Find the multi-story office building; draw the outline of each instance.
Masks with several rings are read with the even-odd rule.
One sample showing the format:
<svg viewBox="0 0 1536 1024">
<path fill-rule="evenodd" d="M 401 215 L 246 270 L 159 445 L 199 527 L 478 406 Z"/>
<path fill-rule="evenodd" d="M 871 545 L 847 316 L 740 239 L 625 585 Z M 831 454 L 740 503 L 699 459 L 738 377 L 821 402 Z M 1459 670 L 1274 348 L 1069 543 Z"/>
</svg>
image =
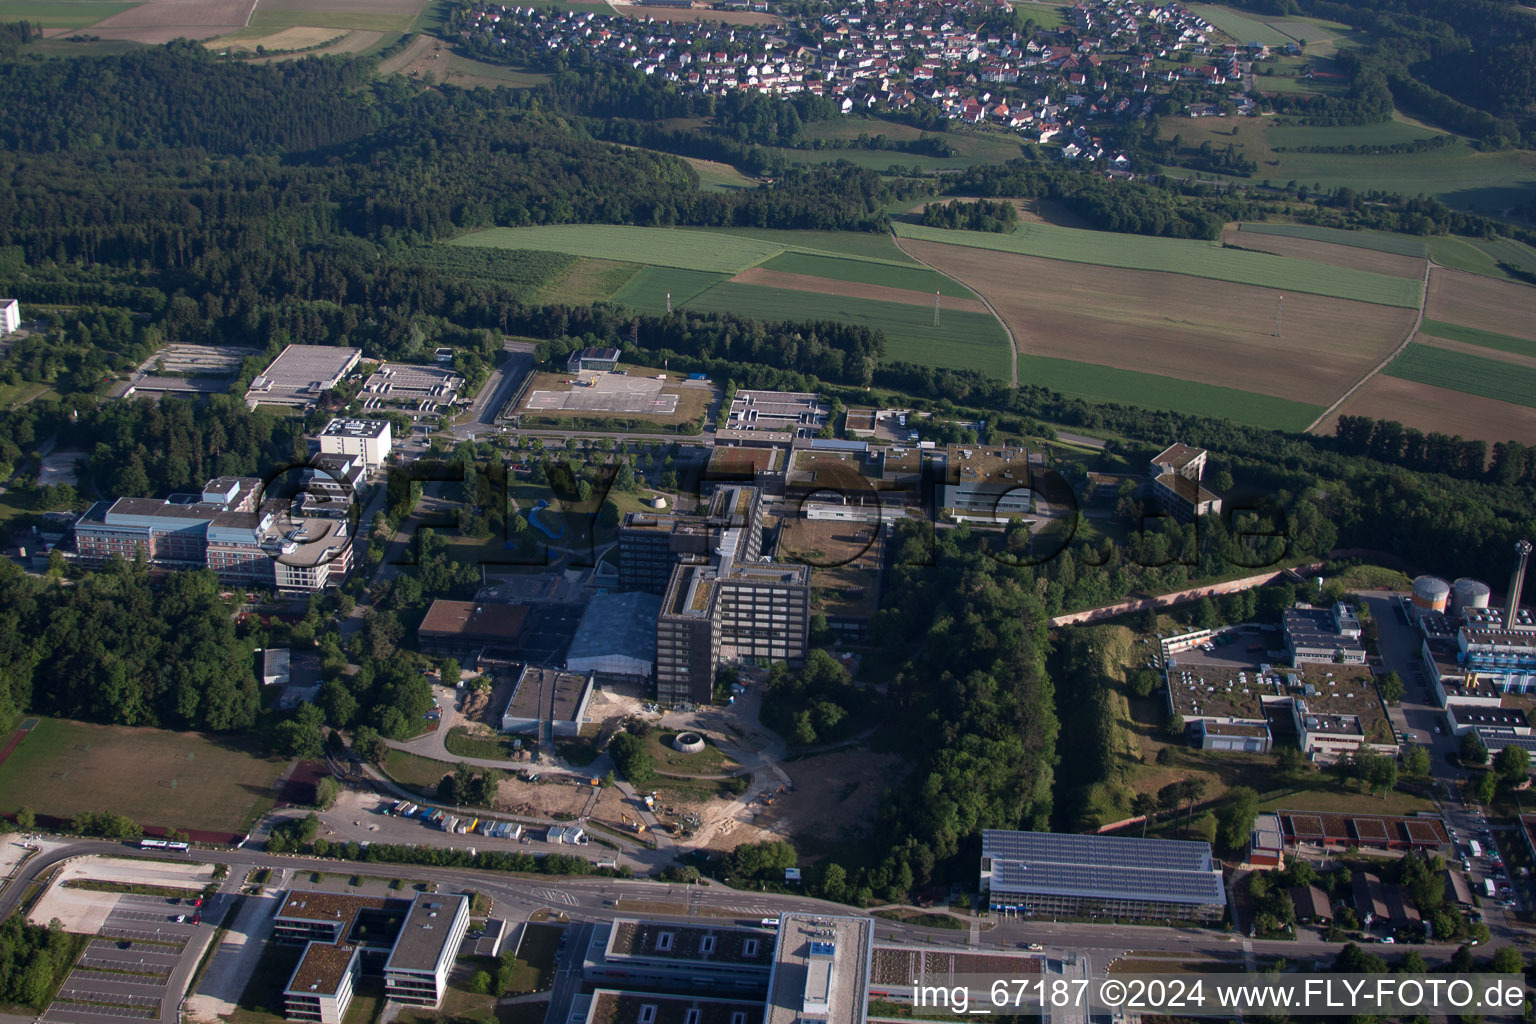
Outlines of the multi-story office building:
<svg viewBox="0 0 1536 1024">
<path fill-rule="evenodd" d="M 307 593 L 339 584 L 352 569 L 352 545 L 346 520 L 326 517 L 291 518 L 286 501 L 260 501 L 262 482 L 255 478 L 220 477 L 209 481 L 200 494 L 176 494 L 164 499 L 126 498 L 96 503 L 75 525 L 76 549 L 81 560 L 97 564 L 115 555 L 131 560 L 142 553 L 150 563 L 170 568 L 211 568 L 225 581 L 238 585 L 269 585 L 282 592 Z"/>
<path fill-rule="evenodd" d="M 341 1024 L 351 1002 L 355 983 L 360 970 L 360 950 L 354 945 L 311 942 L 293 973 L 284 992 L 286 1019 L 313 1024 Z"/>
<path fill-rule="evenodd" d="M 10 334 L 18 330 L 20 325 L 20 311 L 19 302 L 15 299 L 0 298 L 0 335 Z"/>
<path fill-rule="evenodd" d="M 437 1008 L 446 990 L 448 977 L 469 924 L 469 899 L 464 895 L 423 893 L 415 898 L 384 968 L 387 999 L 404 1004 Z"/>
<path fill-rule="evenodd" d="M 354 455 L 363 457 L 365 472 L 370 473 L 376 470 L 387 460 L 392 448 L 391 423 L 387 420 L 363 419 L 338 419 L 332 419 L 316 437 L 321 453 L 331 455 Z"/>
<path fill-rule="evenodd" d="M 711 494 L 703 514 L 666 516 L 629 513 L 620 530 L 620 587 L 626 591 L 641 591 L 661 595 L 665 593 L 675 567 L 680 564 L 707 564 L 729 530 L 741 530 L 737 559 L 754 562 L 762 555 L 763 513 L 760 492 L 752 486 L 733 485 L 721 487 Z"/>
</svg>

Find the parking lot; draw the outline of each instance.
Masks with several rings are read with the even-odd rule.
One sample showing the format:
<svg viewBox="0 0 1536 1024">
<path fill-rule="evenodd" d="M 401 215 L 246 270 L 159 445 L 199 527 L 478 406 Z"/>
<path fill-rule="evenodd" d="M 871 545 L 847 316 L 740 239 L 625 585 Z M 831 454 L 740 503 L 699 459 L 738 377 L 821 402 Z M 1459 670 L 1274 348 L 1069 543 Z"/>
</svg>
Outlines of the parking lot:
<svg viewBox="0 0 1536 1024">
<path fill-rule="evenodd" d="M 203 909 L 190 905 L 191 901 L 151 896 L 102 894 L 103 898 L 117 900 L 100 929 L 62 985 L 56 997 L 40 1020 L 60 1024 L 97 1024 L 113 1020 L 173 1020 L 185 984 L 214 925 L 192 923 Z"/>
</svg>

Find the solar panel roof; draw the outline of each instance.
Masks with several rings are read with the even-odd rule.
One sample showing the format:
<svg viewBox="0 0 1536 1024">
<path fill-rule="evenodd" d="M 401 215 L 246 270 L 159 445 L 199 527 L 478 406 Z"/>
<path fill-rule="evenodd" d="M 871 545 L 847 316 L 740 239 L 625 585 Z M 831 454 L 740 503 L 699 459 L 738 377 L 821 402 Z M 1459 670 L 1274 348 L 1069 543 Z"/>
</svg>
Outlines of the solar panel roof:
<svg viewBox="0 0 1536 1024">
<path fill-rule="evenodd" d="M 990 830 L 983 832 L 983 855 L 992 859 L 992 891 L 1002 893 L 1015 892 L 1115 899 L 1140 899 L 1197 904 L 1224 902 L 1224 890 L 1220 871 L 1213 866 L 1209 844 L 1198 842 Z"/>
</svg>

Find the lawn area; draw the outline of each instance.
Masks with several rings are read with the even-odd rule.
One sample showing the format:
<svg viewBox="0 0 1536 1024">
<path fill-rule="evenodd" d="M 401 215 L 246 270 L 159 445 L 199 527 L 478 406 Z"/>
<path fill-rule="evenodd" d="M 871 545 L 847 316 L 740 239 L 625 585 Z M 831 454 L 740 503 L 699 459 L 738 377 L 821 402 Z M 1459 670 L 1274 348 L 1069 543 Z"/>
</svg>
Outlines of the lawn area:
<svg viewBox="0 0 1536 1024">
<path fill-rule="evenodd" d="M 1348 569 L 1330 578 L 1339 582 L 1349 590 L 1387 589 L 1407 592 L 1411 586 L 1411 581 L 1407 575 L 1399 571 L 1380 566 L 1362 564 Z"/>
<path fill-rule="evenodd" d="M 1274 429 L 1303 430 L 1323 411 L 1323 407 L 1208 384 L 1073 361 L 1021 354 L 1019 358 L 1019 384 L 1035 384 L 1095 402 L 1111 402 L 1229 419 L 1237 423 Z"/>
<path fill-rule="evenodd" d="M 1536 342 L 1526 339 L 1426 318 L 1421 325 L 1420 333 L 1429 336 L 1468 343 L 1506 352 L 1536 357 Z"/>
<path fill-rule="evenodd" d="M 26 404 L 50 392 L 50 386 L 45 383 L 24 381 L 14 385 L 0 384 L 0 408 L 11 410 Z"/>
<path fill-rule="evenodd" d="M 997 319 L 986 313 L 944 311 L 939 329 L 933 327 L 931 307 L 878 301 L 743 284 L 725 283 L 713 288 L 688 304 L 690 309 L 735 314 L 773 321 L 791 317 L 798 319 L 826 319 L 860 324 L 883 331 L 887 339 L 886 358 L 954 369 L 974 369 L 1005 380 L 1009 375 L 1008 339 Z"/>
<path fill-rule="evenodd" d="M 513 962 L 513 971 L 507 993 L 519 994 L 546 990 L 551 986 L 555 970 L 555 960 L 561 936 L 566 931 L 562 926 L 528 923 L 525 928 Z"/>
<path fill-rule="evenodd" d="M 712 287 L 727 280 L 729 275 L 693 270 L 648 266 L 642 268 L 611 296 L 611 301 L 650 313 L 665 313 L 668 291 L 674 307 L 680 306 Z"/>
<path fill-rule="evenodd" d="M 1423 259 L 1429 253 L 1425 240 L 1412 236 L 1372 231 L 1356 231 L 1301 224 L 1243 222 L 1239 227 L 1242 232 L 1298 238 L 1360 248 Z"/>
<path fill-rule="evenodd" d="M 642 269 L 640 264 L 602 259 L 582 258 L 576 260 L 565 272 L 542 287 L 537 295 L 540 300 L 575 305 L 587 305 L 608 300 Z"/>
<path fill-rule="evenodd" d="M 146 826 L 243 834 L 274 802 L 273 785 L 289 761 L 260 758 L 236 739 L 155 729 L 98 725 L 44 717 L 0 766 L 0 812 L 15 812 L 24 804 L 40 814 L 68 820 L 77 813 L 114 811 Z"/>
<path fill-rule="evenodd" d="M 727 774 L 740 767 L 706 737 L 706 749 L 696 754 L 687 754 L 673 748 L 671 742 L 678 732 L 671 730 L 656 730 L 647 737 L 646 748 L 652 755 L 661 771 L 704 776 Z"/>
<path fill-rule="evenodd" d="M 1009 234 L 940 229 L 899 221 L 895 228 L 899 236 L 1094 265 L 1155 271 L 1177 270 L 1185 275 L 1411 308 L 1420 305 L 1420 283 L 1402 278 L 1297 260 L 1265 253 L 1223 248 L 1219 242 L 1163 238 L 1068 228 L 1042 223 L 1025 223 Z"/>
<path fill-rule="evenodd" d="M 454 726 L 445 737 L 444 744 L 449 753 L 464 757 L 499 760 L 508 760 L 514 756 L 514 748 L 509 737 L 499 735 L 489 736 L 478 732 L 472 733 L 468 728 L 461 726 Z"/>
<path fill-rule="evenodd" d="M 234 1024 L 259 1024 L 266 1021 L 281 1021 L 285 1019 L 284 990 L 305 951 L 303 946 L 267 942 L 264 947 L 252 973 L 240 995 L 236 1011 L 231 1017 Z"/>
<path fill-rule="evenodd" d="M 455 766 L 450 763 L 433 759 L 391 748 L 383 766 L 385 773 L 400 784 L 430 790 L 434 789 L 445 774 L 450 774 Z"/>
<path fill-rule="evenodd" d="M 927 268 L 893 266 L 846 258 L 837 258 L 798 252 L 786 252 L 769 260 L 760 266 L 765 270 L 796 274 L 832 280 L 860 283 L 932 293 L 937 291 L 946 296 L 970 299 L 976 298 L 973 292 L 960 283 Z"/>
<path fill-rule="evenodd" d="M 1471 355 L 1421 344 L 1412 344 L 1383 371 L 1387 375 L 1505 402 L 1536 408 L 1536 368 Z"/>
<path fill-rule="evenodd" d="M 87 26 L 137 6 L 137 2 L 112 2 L 108 0 L 0 0 L 0 21 L 11 22 L 24 20 L 48 28 L 75 28 Z"/>
<path fill-rule="evenodd" d="M 493 228 L 460 237 L 449 244 L 563 252 L 579 256 L 700 271 L 737 273 L 776 255 L 782 247 L 747 238 L 715 232 L 685 234 L 672 229 L 608 225 L 559 225 L 518 228 Z"/>
</svg>

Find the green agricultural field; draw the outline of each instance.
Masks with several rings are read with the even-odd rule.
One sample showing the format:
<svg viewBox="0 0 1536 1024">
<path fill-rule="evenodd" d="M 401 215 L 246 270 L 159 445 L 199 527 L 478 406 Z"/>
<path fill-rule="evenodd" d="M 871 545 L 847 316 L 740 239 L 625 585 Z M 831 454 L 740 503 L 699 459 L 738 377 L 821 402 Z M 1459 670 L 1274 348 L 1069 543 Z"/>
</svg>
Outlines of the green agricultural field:
<svg viewBox="0 0 1536 1024">
<path fill-rule="evenodd" d="M 1320 407 L 1223 387 L 1092 364 L 1023 354 L 1019 355 L 1019 380 L 1021 385 L 1037 385 L 1095 402 L 1110 402 L 1201 416 L 1222 417 L 1237 423 L 1263 428 L 1302 431 L 1324 410 Z"/>
<path fill-rule="evenodd" d="M 1391 120 L 1372 124 L 1345 126 L 1316 126 L 1297 124 L 1269 123 L 1267 133 L 1269 145 L 1278 148 L 1291 148 L 1317 146 L 1338 148 L 1347 146 L 1390 145 L 1413 142 L 1446 134 L 1407 120 Z M 1261 86 L 1269 79 L 1259 78 Z"/>
<path fill-rule="evenodd" d="M 642 269 L 640 264 L 579 257 L 565 272 L 546 284 L 538 293 L 538 298 L 543 301 L 564 303 L 570 305 L 587 305 L 608 300 Z"/>
<path fill-rule="evenodd" d="M 260 758 L 225 738 L 147 728 L 112 726 L 43 718 L 0 766 L 0 812 L 13 813 L 27 805 L 39 814 L 68 819 L 81 812 L 116 812 L 146 826 L 242 833 L 274 803 L 273 785 L 288 764 L 288 760 Z"/>
<path fill-rule="evenodd" d="M 939 329 L 932 326 L 932 309 L 928 307 L 725 282 L 688 303 L 690 309 L 707 312 L 731 313 L 768 320 L 801 319 L 835 320 L 859 324 L 882 331 L 887 339 L 886 359 L 939 367 L 977 370 L 998 378 L 1009 379 L 1011 364 L 1006 333 L 996 319 L 988 314 L 945 311 Z"/>
<path fill-rule="evenodd" d="M 434 270 L 457 277 L 487 280 L 512 286 L 531 293 L 562 275 L 577 261 L 575 257 L 565 253 L 545 251 L 480 248 L 434 244 L 412 248 L 398 255 L 389 257 L 389 261 Z"/>
<path fill-rule="evenodd" d="M 648 313 L 659 314 L 665 312 L 667 294 L 670 290 L 673 307 L 680 307 L 710 288 L 727 280 L 729 275 L 662 267 L 644 267 L 611 297 L 613 302 L 638 309 Z"/>
<path fill-rule="evenodd" d="M 1240 231 L 1297 238 L 1361 248 L 1422 259 L 1428 255 L 1428 246 L 1423 239 L 1412 236 L 1373 231 L 1338 229 L 1311 225 L 1276 223 L 1244 223 L 1239 225 Z"/>
<path fill-rule="evenodd" d="M 1430 255 L 1436 263 L 1450 268 L 1502 280 L 1520 281 L 1519 278 L 1507 272 L 1500 264 L 1506 263 L 1527 273 L 1536 274 L 1536 250 L 1519 242 L 1508 239 L 1476 239 L 1451 236 L 1437 236 L 1429 240 Z"/>
<path fill-rule="evenodd" d="M 106 18 L 138 6 L 137 2 L 111 2 L 107 0 L 0 0 L 0 22 L 27 21 L 48 28 L 78 28 L 91 25 Z"/>
<path fill-rule="evenodd" d="M 799 252 L 786 252 L 760 265 L 764 270 L 931 293 L 937 291 L 946 296 L 975 299 L 974 293 L 958 282 L 927 268 L 893 266 L 852 259 L 827 257 Z"/>
<path fill-rule="evenodd" d="M 248 26 L 275 32 L 292 27 L 310 27 L 402 33 L 409 32 L 417 16 L 415 12 L 402 14 L 383 12 L 307 10 L 277 8 L 258 3 L 250 18 Z"/>
<path fill-rule="evenodd" d="M 1536 358 L 1536 342 L 1498 333 L 1425 318 L 1419 332 L 1428 336 L 1462 342 L 1502 351 Z"/>
<path fill-rule="evenodd" d="M 1418 281 L 1314 263 L 1263 253 L 1223 248 L 1219 242 L 1174 239 L 1067 228 L 1041 223 L 1023 223 L 1011 234 L 947 230 L 898 221 L 895 229 L 900 236 L 1059 260 L 1130 269 L 1175 272 L 1193 276 L 1411 308 L 1420 305 L 1422 288 Z"/>
<path fill-rule="evenodd" d="M 1391 376 L 1509 403 L 1536 408 L 1536 369 L 1512 363 L 1484 358 L 1421 344 L 1412 344 L 1382 372 Z"/>
<path fill-rule="evenodd" d="M 1405 195 L 1432 194 L 1454 208 L 1495 214 L 1512 206 L 1520 206 L 1529 200 L 1529 183 L 1536 174 L 1536 153 L 1518 150 L 1479 152 L 1459 141 L 1453 145 L 1418 153 L 1383 155 L 1362 155 L 1311 153 L 1280 153 L 1278 166 L 1261 165 L 1254 178 L 1283 182 L 1294 180 L 1305 185 L 1321 184 L 1324 188 L 1350 187 L 1358 191 L 1383 190 Z"/>
<path fill-rule="evenodd" d="M 1250 15 L 1229 8 L 1204 4 L 1192 4 L 1188 6 L 1192 12 L 1204 18 L 1222 32 L 1240 44 L 1256 42 L 1273 47 L 1282 46 L 1299 40 L 1273 27 L 1265 21 Z"/>
<path fill-rule="evenodd" d="M 491 228 L 454 239 L 452 245 L 561 252 L 579 256 L 700 271 L 737 273 L 780 253 L 782 246 L 718 232 L 685 234 L 673 229 L 607 225 L 563 225 L 516 228 Z"/>
<path fill-rule="evenodd" d="M 700 231 L 712 234 L 722 234 L 770 243 L 781 249 L 815 254 L 851 257 L 864 260 L 920 266 L 897 246 L 889 234 L 881 232 L 826 231 L 752 228 L 680 228 L 684 231 Z"/>
</svg>

